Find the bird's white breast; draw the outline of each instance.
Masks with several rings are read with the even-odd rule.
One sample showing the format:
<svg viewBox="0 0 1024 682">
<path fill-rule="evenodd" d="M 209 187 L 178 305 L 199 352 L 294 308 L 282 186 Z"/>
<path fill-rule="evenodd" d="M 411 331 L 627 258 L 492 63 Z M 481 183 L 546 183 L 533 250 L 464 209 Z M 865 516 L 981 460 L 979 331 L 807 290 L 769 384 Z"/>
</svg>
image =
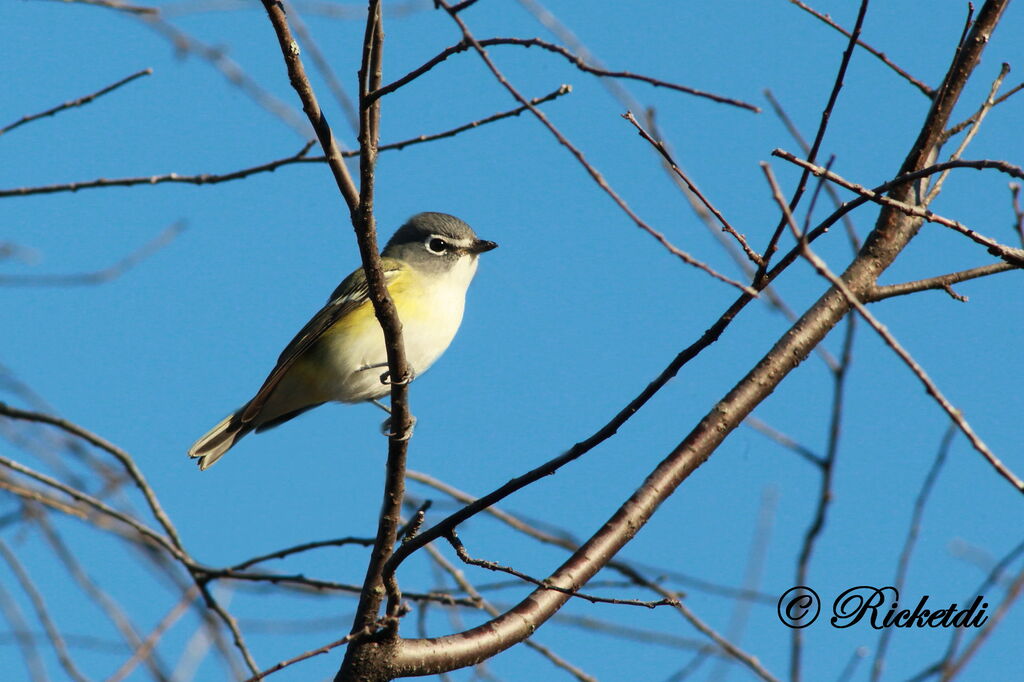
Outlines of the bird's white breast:
<svg viewBox="0 0 1024 682">
<path fill-rule="evenodd" d="M 403 339 L 407 360 L 415 377 L 425 372 L 450 345 L 462 321 L 466 292 L 477 268 L 476 256 L 462 258 L 447 272 L 427 274 L 412 269 L 404 275 L 409 281 L 393 285 L 391 291 L 403 329 Z M 391 389 L 380 381 L 381 375 L 388 370 L 383 334 L 377 321 L 372 319 L 373 332 L 347 337 L 333 337 L 326 340 L 325 357 L 330 369 L 319 378 L 322 389 L 331 399 L 346 402 L 358 402 L 385 396 Z"/>
</svg>

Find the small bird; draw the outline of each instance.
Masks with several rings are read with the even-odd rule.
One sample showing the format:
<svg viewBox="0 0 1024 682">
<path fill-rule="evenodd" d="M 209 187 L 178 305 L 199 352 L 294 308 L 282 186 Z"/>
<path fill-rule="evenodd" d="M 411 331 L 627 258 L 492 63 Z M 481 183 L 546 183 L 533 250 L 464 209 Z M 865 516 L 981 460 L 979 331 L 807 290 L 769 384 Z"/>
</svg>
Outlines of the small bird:
<svg viewBox="0 0 1024 682">
<path fill-rule="evenodd" d="M 328 401 L 347 403 L 371 401 L 387 410 L 376 400 L 391 392 L 384 380 L 388 366 L 383 333 L 368 296 L 367 279 L 361 266 L 341 282 L 326 304 L 288 344 L 257 394 L 237 411 L 224 419 L 191 446 L 189 456 L 198 459 L 199 469 L 206 470 L 248 433 L 268 430 Z M 467 289 L 477 270 L 479 254 L 498 247 L 494 242 L 479 239 L 469 225 L 454 216 L 427 211 L 413 216 L 393 235 L 382 252 L 382 267 L 386 285 L 403 326 L 403 342 L 413 378 L 425 372 L 450 345 L 462 320 Z"/>
</svg>

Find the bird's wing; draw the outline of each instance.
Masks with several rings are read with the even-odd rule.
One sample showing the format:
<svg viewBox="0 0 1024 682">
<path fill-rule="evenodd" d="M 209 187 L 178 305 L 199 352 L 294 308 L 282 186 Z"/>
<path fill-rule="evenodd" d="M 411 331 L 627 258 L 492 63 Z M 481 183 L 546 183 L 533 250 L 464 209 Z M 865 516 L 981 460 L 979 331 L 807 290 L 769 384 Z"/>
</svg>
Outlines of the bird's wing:
<svg viewBox="0 0 1024 682">
<path fill-rule="evenodd" d="M 338 320 L 368 301 L 368 285 L 364 271 L 361 267 L 347 277 L 335 290 L 325 306 L 314 315 L 283 350 L 276 365 L 252 400 L 242 410 L 240 416 L 242 423 L 250 422 L 257 417 L 273 391 L 291 366 Z M 402 271 L 401 262 L 387 258 L 380 261 L 385 280 L 385 285 L 389 287 Z"/>
</svg>

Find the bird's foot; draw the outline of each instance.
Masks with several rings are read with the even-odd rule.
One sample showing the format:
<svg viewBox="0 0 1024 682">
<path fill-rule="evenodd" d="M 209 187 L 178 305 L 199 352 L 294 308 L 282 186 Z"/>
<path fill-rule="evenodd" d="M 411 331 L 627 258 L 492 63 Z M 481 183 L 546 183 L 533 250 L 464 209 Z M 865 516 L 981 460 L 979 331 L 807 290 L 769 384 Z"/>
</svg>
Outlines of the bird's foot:
<svg viewBox="0 0 1024 682">
<path fill-rule="evenodd" d="M 392 431 L 392 420 L 390 417 L 384 420 L 381 425 L 381 434 L 400 441 L 407 441 L 412 437 L 415 425 L 417 421 L 415 417 L 410 415 L 410 423 L 407 429 L 402 433 L 396 433 Z"/>
</svg>

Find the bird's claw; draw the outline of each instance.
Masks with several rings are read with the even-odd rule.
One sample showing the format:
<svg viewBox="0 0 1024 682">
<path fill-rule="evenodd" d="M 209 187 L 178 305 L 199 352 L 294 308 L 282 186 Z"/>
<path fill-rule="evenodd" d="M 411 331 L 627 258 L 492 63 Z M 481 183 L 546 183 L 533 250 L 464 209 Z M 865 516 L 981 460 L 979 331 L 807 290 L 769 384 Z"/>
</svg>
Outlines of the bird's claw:
<svg viewBox="0 0 1024 682">
<path fill-rule="evenodd" d="M 404 433 L 396 433 L 392 431 L 392 419 L 388 418 L 383 421 L 381 425 L 381 433 L 389 438 L 393 438 L 399 441 L 407 441 L 412 437 L 415 425 L 417 421 L 415 417 L 410 415 L 410 424 Z"/>
</svg>

